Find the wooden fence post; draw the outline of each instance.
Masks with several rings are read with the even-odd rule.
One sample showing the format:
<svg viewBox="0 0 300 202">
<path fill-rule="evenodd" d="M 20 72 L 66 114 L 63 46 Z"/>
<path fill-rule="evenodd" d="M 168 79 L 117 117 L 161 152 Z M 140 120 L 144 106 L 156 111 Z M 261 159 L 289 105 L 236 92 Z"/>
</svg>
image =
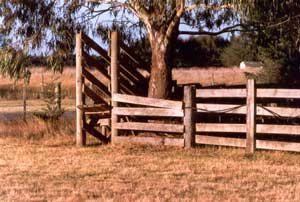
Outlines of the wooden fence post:
<svg viewBox="0 0 300 202">
<path fill-rule="evenodd" d="M 25 77 L 23 80 L 23 90 L 22 94 L 23 108 L 23 120 L 26 121 L 27 113 L 27 80 Z"/>
<path fill-rule="evenodd" d="M 184 86 L 184 144 L 185 148 L 190 148 L 194 146 L 195 142 L 195 122 L 194 118 L 195 98 L 195 86 L 187 85 L 188 86 Z"/>
<path fill-rule="evenodd" d="M 58 110 L 61 110 L 61 82 L 57 82 L 59 83 L 56 83 L 55 90 L 55 104 Z"/>
<path fill-rule="evenodd" d="M 118 79 L 119 73 L 119 63 L 118 65 L 119 59 L 119 54 L 120 50 L 119 45 L 119 39 L 118 32 L 114 31 L 112 32 L 111 33 L 111 79 L 111 96 L 113 99 L 113 94 L 118 93 L 119 91 Z M 118 131 L 115 127 L 115 126 L 118 121 L 118 116 L 112 113 L 111 114 L 111 140 L 113 144 L 115 141 L 115 137 L 119 136 L 118 135 Z M 112 108 L 117 106 L 118 105 L 117 102 L 113 102 L 112 100 Z"/>
<path fill-rule="evenodd" d="M 256 90 L 255 79 L 250 78 L 247 82 L 247 124 L 246 145 L 246 153 L 251 154 L 253 154 L 255 150 L 256 146 L 256 142 L 255 138 L 256 128 Z"/>
<path fill-rule="evenodd" d="M 86 134 L 83 130 L 83 109 L 82 111 L 83 103 L 83 96 L 82 89 L 83 85 L 82 70 L 83 66 L 82 65 L 82 48 L 83 50 L 82 41 L 82 33 L 80 30 L 76 35 L 76 142 L 77 146 L 85 146 L 86 144 Z"/>
</svg>

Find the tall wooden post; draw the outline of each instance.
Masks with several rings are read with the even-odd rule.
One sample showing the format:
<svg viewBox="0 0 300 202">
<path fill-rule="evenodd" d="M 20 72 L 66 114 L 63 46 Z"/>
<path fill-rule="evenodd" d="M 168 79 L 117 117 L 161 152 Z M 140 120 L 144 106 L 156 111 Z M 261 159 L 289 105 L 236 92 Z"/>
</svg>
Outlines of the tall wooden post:
<svg viewBox="0 0 300 202">
<path fill-rule="evenodd" d="M 184 144 L 185 148 L 190 148 L 194 146 L 195 142 L 195 127 L 194 110 L 196 106 L 195 105 L 195 86 L 187 85 L 188 86 L 184 86 L 184 129 L 185 127 L 184 136 Z"/>
<path fill-rule="evenodd" d="M 77 146 L 82 146 L 86 145 L 86 135 L 84 131 L 83 130 L 83 113 L 82 109 L 83 105 L 83 97 L 82 88 L 83 84 L 82 71 L 83 66 L 82 65 L 82 47 L 83 49 L 82 42 L 82 34 L 80 30 L 76 35 L 76 142 Z"/>
<path fill-rule="evenodd" d="M 118 79 L 119 73 L 119 63 L 118 65 L 119 59 L 119 51 L 120 53 L 119 44 L 119 39 L 118 32 L 114 31 L 112 32 L 111 33 L 111 94 L 113 98 L 113 94 L 118 93 L 119 91 Z M 112 143 L 116 142 L 114 140 L 118 135 L 118 131 L 115 127 L 115 126 L 118 121 L 118 116 L 112 113 L 111 114 L 111 139 Z M 112 108 L 115 107 L 117 107 L 117 102 L 112 102 Z"/>
<path fill-rule="evenodd" d="M 253 154 L 255 150 L 256 146 L 255 134 L 256 132 L 256 119 L 255 121 L 256 115 L 256 89 L 255 80 L 251 78 L 252 79 L 248 79 L 247 84 L 247 123 L 246 146 L 246 153 L 251 154 Z"/>
</svg>

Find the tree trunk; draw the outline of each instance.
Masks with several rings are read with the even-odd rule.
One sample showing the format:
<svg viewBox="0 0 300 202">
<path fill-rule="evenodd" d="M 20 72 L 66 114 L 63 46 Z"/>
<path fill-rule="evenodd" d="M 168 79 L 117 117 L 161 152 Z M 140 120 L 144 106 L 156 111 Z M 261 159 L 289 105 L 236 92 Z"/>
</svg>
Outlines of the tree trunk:
<svg viewBox="0 0 300 202">
<path fill-rule="evenodd" d="M 149 85 L 148 93 L 148 97 L 159 98 L 168 98 L 170 94 L 171 74 L 171 67 L 169 61 L 168 63 L 169 55 L 169 45 L 165 43 L 163 39 L 163 35 L 156 34 L 155 37 L 151 37 L 150 42 L 151 47 L 152 51 L 151 66 L 151 71 Z"/>
</svg>

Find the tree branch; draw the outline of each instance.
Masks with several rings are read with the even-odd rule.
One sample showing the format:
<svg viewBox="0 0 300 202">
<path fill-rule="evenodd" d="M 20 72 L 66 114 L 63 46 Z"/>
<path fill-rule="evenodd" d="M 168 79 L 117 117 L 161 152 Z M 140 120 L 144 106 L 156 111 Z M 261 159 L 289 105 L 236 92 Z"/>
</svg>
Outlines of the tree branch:
<svg viewBox="0 0 300 202">
<path fill-rule="evenodd" d="M 220 5 L 211 5 L 205 4 L 201 3 L 203 4 L 194 4 L 186 7 L 185 10 L 186 12 L 193 11 L 191 10 L 202 8 L 214 10 L 216 11 L 224 9 L 233 9 L 235 8 L 234 5 L 230 4 Z"/>
<path fill-rule="evenodd" d="M 169 40 L 171 37 L 175 27 L 177 25 L 185 10 L 185 0 L 180 0 L 180 4 L 177 8 L 176 14 L 170 19 L 170 22 L 167 29 L 166 34 L 166 39 L 164 40 Z"/>
<path fill-rule="evenodd" d="M 233 32 L 244 32 L 255 31 L 255 29 L 245 29 L 246 25 L 242 24 L 235 24 L 237 25 L 230 26 L 225 28 L 221 30 L 216 32 L 202 31 L 179 31 L 179 34 L 182 35 L 209 35 L 216 36 L 224 33 Z M 239 27 L 244 27 L 244 29 L 238 28 Z"/>
<path fill-rule="evenodd" d="M 132 3 L 126 3 L 114 1 L 96 0 L 86 0 L 86 2 L 94 3 L 111 5 L 115 5 L 120 6 L 129 10 L 141 20 L 145 25 L 148 30 L 152 29 L 151 28 L 151 24 L 149 23 L 149 19 L 150 15 L 148 11 L 139 0 L 133 0 L 129 1 Z"/>
</svg>

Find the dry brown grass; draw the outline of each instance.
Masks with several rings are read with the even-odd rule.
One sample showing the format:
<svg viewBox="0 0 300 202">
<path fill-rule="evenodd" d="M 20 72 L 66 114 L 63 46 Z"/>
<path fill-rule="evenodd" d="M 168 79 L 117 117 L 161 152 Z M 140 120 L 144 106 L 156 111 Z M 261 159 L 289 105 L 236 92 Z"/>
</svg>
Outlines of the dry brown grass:
<svg viewBox="0 0 300 202">
<path fill-rule="evenodd" d="M 61 139 L 61 137 L 65 138 L 66 137 L 72 137 L 75 132 L 75 121 L 71 118 L 62 118 L 59 120 L 52 122 L 46 122 L 40 119 L 34 117 L 28 118 L 25 122 L 21 117 L 21 119 L 16 117 L 15 119 L 7 121 L 0 121 L 0 138 L 14 138 L 22 140 L 34 141 L 39 140 L 44 140 L 56 138 Z"/>
<path fill-rule="evenodd" d="M 30 125 L 23 122 L 1 123 L 0 128 L 0 201 L 126 201 L 236 201 L 300 201 L 300 158 L 299 154 L 283 152 L 272 152 L 258 151 L 254 157 L 245 156 L 244 150 L 228 148 L 210 147 L 200 147 L 190 150 L 168 147 L 159 147 L 136 145 L 92 145 L 85 148 L 76 148 L 74 144 L 74 127 L 73 122 L 65 122 L 65 129 L 53 130 L 51 134 L 46 133 L 42 136 L 37 135 L 48 129 L 43 123 L 36 120 Z"/>
<path fill-rule="evenodd" d="M 60 81 L 62 84 L 62 94 L 64 98 L 75 99 L 75 81 L 76 73 L 74 67 L 65 67 L 62 74 L 54 74 L 52 71 L 48 70 L 44 67 L 34 67 L 30 68 L 31 74 L 32 72 L 27 94 L 29 99 L 36 99 L 40 98 L 43 80 L 42 78 L 44 77 L 44 85 L 49 84 L 54 82 L 52 81 Z M 2 78 L 0 75 L 0 99 L 22 99 L 22 85 L 23 85 L 22 81 L 18 81 L 14 86 L 14 81 L 7 78 Z M 99 72 L 95 70 L 91 70 L 96 77 L 100 77 Z"/>
</svg>

